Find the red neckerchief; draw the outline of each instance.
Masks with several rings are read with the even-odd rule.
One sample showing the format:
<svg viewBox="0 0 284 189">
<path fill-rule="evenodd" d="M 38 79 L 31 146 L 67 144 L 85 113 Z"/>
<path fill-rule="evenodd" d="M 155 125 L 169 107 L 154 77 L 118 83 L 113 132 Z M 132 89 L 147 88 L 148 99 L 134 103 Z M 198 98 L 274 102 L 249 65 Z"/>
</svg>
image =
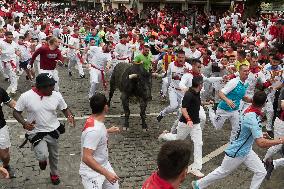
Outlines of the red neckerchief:
<svg viewBox="0 0 284 189">
<path fill-rule="evenodd" d="M 120 41 L 121 44 L 126 45 L 126 42 L 124 42 Z"/>
<path fill-rule="evenodd" d="M 46 95 L 40 92 L 36 87 L 32 87 L 32 90 L 40 96 L 41 99 L 41 101 L 44 96 L 49 96 L 47 95 Z"/>
<path fill-rule="evenodd" d="M 157 172 L 156 172 L 152 174 L 144 183 L 142 187 L 142 189 L 155 189 L 159 188 L 164 189 L 174 189 L 174 187 L 168 182 L 160 177 Z"/>
<path fill-rule="evenodd" d="M 254 74 L 258 73 L 261 69 L 260 68 L 259 66 L 253 66 L 255 67 L 250 66 L 250 72 Z"/>
<path fill-rule="evenodd" d="M 252 112 L 254 112 L 259 116 L 263 115 L 262 114 L 262 113 L 259 109 L 254 107 L 252 105 L 250 106 L 245 110 L 244 114 Z"/>
<path fill-rule="evenodd" d="M 94 127 L 94 122 L 95 120 L 93 116 L 92 115 L 88 117 L 84 126 L 84 127 L 82 131 L 84 131 L 88 128 L 90 127 Z"/>
<path fill-rule="evenodd" d="M 185 65 L 183 64 L 178 63 L 180 62 L 175 61 L 174 64 L 176 67 L 183 67 Z"/>
<path fill-rule="evenodd" d="M 79 34 L 73 34 L 72 37 L 74 38 L 78 38 L 79 36 Z"/>
<path fill-rule="evenodd" d="M 194 77 L 199 76 L 201 76 L 201 73 L 195 72 L 192 70 L 188 70 L 188 73 L 192 74 Z"/>
</svg>

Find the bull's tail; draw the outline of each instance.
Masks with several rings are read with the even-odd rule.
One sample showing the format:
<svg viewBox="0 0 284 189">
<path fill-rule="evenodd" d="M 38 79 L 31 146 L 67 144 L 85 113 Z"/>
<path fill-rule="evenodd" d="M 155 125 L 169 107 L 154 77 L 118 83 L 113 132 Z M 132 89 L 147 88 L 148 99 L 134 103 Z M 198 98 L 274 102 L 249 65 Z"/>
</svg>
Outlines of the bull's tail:
<svg viewBox="0 0 284 189">
<path fill-rule="evenodd" d="M 111 100 L 115 91 L 116 86 L 115 85 L 115 76 L 114 72 L 111 76 L 110 83 L 110 88 L 109 95 L 108 106 L 110 107 Z"/>
</svg>

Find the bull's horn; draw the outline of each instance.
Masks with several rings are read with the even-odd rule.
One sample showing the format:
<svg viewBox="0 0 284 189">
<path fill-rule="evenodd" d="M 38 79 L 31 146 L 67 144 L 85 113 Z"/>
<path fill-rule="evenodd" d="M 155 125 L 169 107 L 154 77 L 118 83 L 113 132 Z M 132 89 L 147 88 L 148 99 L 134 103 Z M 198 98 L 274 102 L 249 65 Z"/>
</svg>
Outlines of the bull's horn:
<svg viewBox="0 0 284 189">
<path fill-rule="evenodd" d="M 130 74 L 129 77 L 129 79 L 137 78 L 138 76 L 138 74 Z"/>
</svg>

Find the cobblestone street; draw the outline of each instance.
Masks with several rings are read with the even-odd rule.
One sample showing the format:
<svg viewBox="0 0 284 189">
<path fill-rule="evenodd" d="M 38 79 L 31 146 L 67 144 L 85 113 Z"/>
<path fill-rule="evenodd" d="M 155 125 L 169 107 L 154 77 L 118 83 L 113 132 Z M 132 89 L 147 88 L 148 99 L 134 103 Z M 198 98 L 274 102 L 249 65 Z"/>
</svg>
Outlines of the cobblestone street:
<svg viewBox="0 0 284 189">
<path fill-rule="evenodd" d="M 72 128 L 66 123 L 67 129 L 65 134 L 60 137 L 60 168 L 61 184 L 58 186 L 54 186 L 50 183 L 49 176 L 49 168 L 44 171 L 40 171 L 38 164 L 28 144 L 23 148 L 19 150 L 19 146 L 24 139 L 25 132 L 18 123 L 11 121 L 9 123 L 12 146 L 11 151 L 11 164 L 16 170 L 17 178 L 9 180 L 0 179 L 0 189 L 22 188 L 29 189 L 44 189 L 61 188 L 82 189 L 81 180 L 78 172 L 80 161 L 80 141 L 81 133 L 85 120 L 77 120 L 76 128 Z M 110 136 L 109 146 L 110 152 L 109 157 L 114 169 L 120 178 L 120 185 L 122 189 L 137 189 L 141 188 L 142 183 L 156 168 L 156 156 L 162 143 L 157 140 L 160 133 L 165 129 L 169 129 L 176 118 L 176 115 L 168 115 L 159 124 L 154 116 L 147 116 L 147 121 L 149 128 L 149 132 L 143 132 L 140 124 L 141 122 L 139 117 L 134 116 L 130 118 L 130 131 L 123 131 L 119 134 Z M 89 81 L 87 75 L 87 79 L 79 79 L 76 69 L 73 73 L 72 78 L 68 77 L 66 69 L 62 67 L 58 68 L 60 79 L 60 90 L 66 102 L 75 116 L 80 117 L 89 115 L 90 111 L 87 94 L 89 89 Z M 203 157 L 228 142 L 230 128 L 227 124 L 222 130 L 213 130 L 213 126 L 209 123 L 203 132 Z M 214 185 L 209 189 L 245 189 L 249 187 L 252 175 L 244 165 L 242 167 L 223 180 Z M 159 95 L 160 85 L 160 81 L 154 78 L 152 92 L 153 100 L 148 104 L 147 113 L 157 113 L 169 103 L 167 102 L 162 102 Z M 283 169 L 277 169 L 273 174 L 270 181 L 265 181 L 261 188 L 264 189 L 284 189 L 284 173 Z M 212 171 L 220 165 L 224 155 L 223 153 L 204 164 L 202 171 L 206 174 Z M 116 91 L 111 105 L 109 115 L 119 115 L 123 113 L 120 101 L 120 93 Z M 114 116 L 107 118 L 106 125 L 108 127 L 113 125 L 122 126 L 123 122 L 123 118 Z M 20 77 L 18 94 L 14 97 L 17 101 L 19 94 L 24 92 L 30 88 L 24 79 L 24 75 Z M 6 120 L 14 120 L 11 109 L 5 107 L 4 111 Z M 139 105 L 132 101 L 130 108 L 132 114 L 139 114 Z M 191 188 L 190 183 L 194 178 L 189 176 L 181 188 L 186 189 Z M 255 147 L 255 150 L 259 155 L 262 158 L 266 151 Z M 6 89 L 8 84 L 1 79 L 1 87 Z M 63 117 L 60 112 L 58 117 Z"/>
</svg>

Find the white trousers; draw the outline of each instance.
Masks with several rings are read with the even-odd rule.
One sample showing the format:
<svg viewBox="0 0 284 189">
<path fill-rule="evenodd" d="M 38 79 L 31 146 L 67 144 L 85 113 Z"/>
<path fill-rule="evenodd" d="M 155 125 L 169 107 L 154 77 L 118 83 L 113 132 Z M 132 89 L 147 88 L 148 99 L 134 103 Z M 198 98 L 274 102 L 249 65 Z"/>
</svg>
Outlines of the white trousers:
<svg viewBox="0 0 284 189">
<path fill-rule="evenodd" d="M 170 105 L 165 108 L 165 109 L 160 112 L 161 115 L 164 116 L 175 111 L 177 111 L 180 106 L 180 105 L 182 101 L 183 96 L 182 92 L 175 89 L 171 87 L 169 87 L 168 92 L 169 90 L 169 95 Z"/>
<path fill-rule="evenodd" d="M 168 79 L 169 78 L 166 77 L 162 78 L 162 85 L 161 90 L 164 96 L 165 95 L 166 97 L 168 90 L 169 84 L 168 83 Z"/>
<path fill-rule="evenodd" d="M 72 56 L 67 59 L 69 59 L 68 64 L 68 71 L 71 72 L 73 67 L 77 66 L 77 68 L 81 77 L 82 76 L 84 75 L 83 66 L 82 68 L 82 63 L 81 63 L 79 58 L 76 56 Z"/>
<path fill-rule="evenodd" d="M 202 148 L 203 144 L 202 135 L 202 130 L 200 126 L 200 124 L 194 124 L 193 127 L 190 127 L 186 124 L 182 122 L 180 122 L 178 123 L 177 132 L 177 140 L 181 139 L 182 140 L 186 139 L 186 138 L 190 133 L 191 140 L 193 141 L 194 145 L 194 162 L 192 166 L 192 169 L 201 170 L 202 168 Z"/>
<path fill-rule="evenodd" d="M 6 63 L 2 62 L 3 69 L 4 73 L 4 75 L 6 74 L 10 80 L 10 84 L 8 88 L 7 87 L 7 91 L 8 93 L 12 92 L 16 92 L 17 90 L 18 83 L 18 79 L 16 65 L 16 61 L 14 61 L 13 64 L 9 62 Z"/>
<path fill-rule="evenodd" d="M 119 189 L 119 185 L 117 181 L 115 184 L 111 184 L 105 177 L 104 175 L 99 174 L 98 176 L 94 177 L 89 177 L 85 175 L 81 175 L 82 181 L 82 183 L 84 187 L 84 189 Z M 111 172 L 114 173 L 114 171 L 110 164 L 109 162 L 105 167 L 106 169 Z"/>
<path fill-rule="evenodd" d="M 255 153 L 252 149 L 246 157 L 240 157 L 232 158 L 225 155 L 225 156 L 221 165 L 221 166 L 216 169 L 205 177 L 199 180 L 198 181 L 199 188 L 202 189 L 206 188 L 219 180 L 224 178 L 234 171 L 236 169 L 242 164 L 244 163 L 248 168 L 250 170 L 254 172 L 254 175 L 251 182 L 250 189 L 256 189 L 260 188 L 261 184 L 263 181 L 266 175 L 266 170 L 262 162 L 256 153 Z"/>
<path fill-rule="evenodd" d="M 0 73 L 1 71 L 4 77 L 5 78 L 9 78 L 9 77 L 4 71 L 3 65 L 1 61 L 0 66 Z"/>
<path fill-rule="evenodd" d="M 268 131 L 272 131 L 273 123 L 274 110 L 273 109 L 273 104 L 275 97 L 275 91 L 270 92 L 267 96 L 267 101 L 265 107 L 264 107 L 266 114 L 267 119 L 266 128 Z"/>
<path fill-rule="evenodd" d="M 239 120 L 239 112 L 238 110 L 232 111 L 231 112 L 223 110 L 219 108 L 217 108 L 216 115 L 211 107 L 210 109 L 209 107 L 209 116 L 211 121 L 213 125 L 216 129 L 220 129 L 223 127 L 224 123 L 227 119 L 229 119 L 231 124 L 232 129 L 230 139 L 230 141 L 234 140 L 237 135 L 238 131 L 240 127 Z"/>
<path fill-rule="evenodd" d="M 192 165 L 192 169 L 201 170 L 202 168 L 202 148 L 203 144 L 202 135 L 202 130 L 200 126 L 200 124 L 194 124 L 193 127 L 190 127 L 186 124 L 182 122 L 178 122 L 177 130 L 177 134 L 169 133 L 164 134 L 162 138 L 164 140 L 169 140 L 167 141 L 176 140 L 184 140 L 186 139 L 189 134 L 192 140 L 194 144 L 194 162 Z"/>
<path fill-rule="evenodd" d="M 51 75 L 52 75 L 52 76 L 56 82 L 55 87 L 55 91 L 59 91 L 59 80 L 58 71 L 56 70 L 46 70 L 40 69 L 40 73 L 47 73 Z"/>
<path fill-rule="evenodd" d="M 275 169 L 277 169 L 279 167 L 283 167 L 284 165 L 284 158 L 280 158 L 280 159 L 273 160 L 273 164 Z"/>
<path fill-rule="evenodd" d="M 90 68 L 90 72 L 89 70 L 90 76 L 90 86 L 91 84 L 90 88 L 89 93 L 88 95 L 90 99 L 95 93 L 100 83 L 102 83 L 102 75 L 100 70 L 94 68 Z M 104 76 L 105 78 L 105 75 Z"/>
<path fill-rule="evenodd" d="M 275 138 L 280 138 L 278 137 L 284 136 L 284 121 L 280 120 L 278 117 L 275 119 L 274 126 L 274 134 Z M 266 154 L 264 158 L 264 162 L 265 161 L 269 158 L 270 158 L 275 154 L 281 151 L 281 149 L 283 145 L 284 144 L 281 144 L 273 146 L 268 149 Z"/>
</svg>

